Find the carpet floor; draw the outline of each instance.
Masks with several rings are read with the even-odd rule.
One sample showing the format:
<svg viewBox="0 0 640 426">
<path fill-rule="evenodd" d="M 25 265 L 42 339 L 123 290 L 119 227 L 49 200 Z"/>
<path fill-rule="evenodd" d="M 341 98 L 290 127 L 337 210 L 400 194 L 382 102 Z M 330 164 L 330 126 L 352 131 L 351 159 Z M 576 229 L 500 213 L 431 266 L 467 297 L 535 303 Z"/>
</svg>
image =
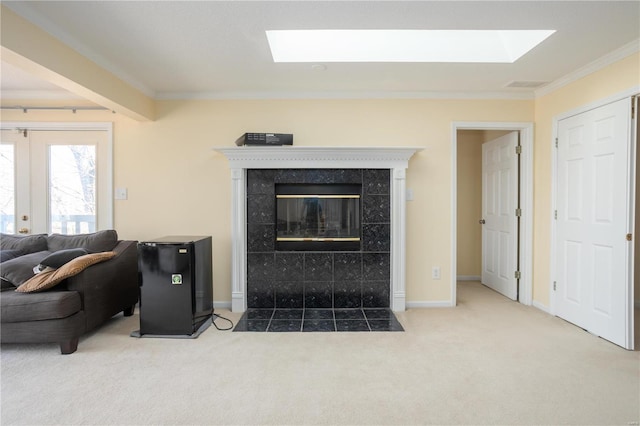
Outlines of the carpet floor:
<svg viewBox="0 0 640 426">
<path fill-rule="evenodd" d="M 460 282 L 458 292 L 459 302 L 457 308 L 411 309 L 396 315 L 406 332 L 396 333 L 237 333 L 209 328 L 197 339 L 129 338 L 129 333 L 139 328 L 139 316 L 116 316 L 103 327 L 81 339 L 76 354 L 61 356 L 57 345 L 4 344 L 0 353 L 1 425 L 215 425 L 220 424 L 259 425 L 345 424 L 349 425 L 488 424 L 603 424 L 637 425 L 640 420 L 640 352 L 627 351 L 546 313 L 511 301 L 477 283 Z M 236 321 L 241 315 L 218 309 L 217 313 Z"/>
</svg>

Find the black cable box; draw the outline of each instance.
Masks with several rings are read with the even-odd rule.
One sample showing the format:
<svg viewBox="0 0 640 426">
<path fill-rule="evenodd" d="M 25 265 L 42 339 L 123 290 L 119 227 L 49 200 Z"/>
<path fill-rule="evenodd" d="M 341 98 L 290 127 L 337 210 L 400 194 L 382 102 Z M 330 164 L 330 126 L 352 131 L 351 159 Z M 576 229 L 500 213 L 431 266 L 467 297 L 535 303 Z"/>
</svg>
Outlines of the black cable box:
<svg viewBox="0 0 640 426">
<path fill-rule="evenodd" d="M 245 145 L 293 145 L 293 134 L 265 133 L 246 133 L 236 140 L 236 145 L 240 146 Z"/>
</svg>

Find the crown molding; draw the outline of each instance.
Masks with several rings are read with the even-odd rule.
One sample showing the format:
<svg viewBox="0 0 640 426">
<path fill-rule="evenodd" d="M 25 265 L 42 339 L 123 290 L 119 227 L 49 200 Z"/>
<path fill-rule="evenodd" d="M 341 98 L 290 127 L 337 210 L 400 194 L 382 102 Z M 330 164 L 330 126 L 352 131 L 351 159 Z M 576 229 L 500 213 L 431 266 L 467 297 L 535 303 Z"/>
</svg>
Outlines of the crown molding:
<svg viewBox="0 0 640 426">
<path fill-rule="evenodd" d="M 425 91 L 403 92 L 396 91 L 352 92 L 348 91 L 340 92 L 329 91 L 325 92 L 243 92 L 223 91 L 218 92 L 210 91 L 206 92 L 157 92 L 155 100 L 288 100 L 311 99 L 417 99 L 473 99 L 534 100 L 533 91 L 507 91 L 475 92 L 469 91 L 451 92 Z"/>
<path fill-rule="evenodd" d="M 627 57 L 640 51 L 640 39 L 635 40 L 584 66 L 548 84 L 534 92 L 535 98 L 539 98 L 559 89 L 584 77 L 600 70 Z"/>
</svg>

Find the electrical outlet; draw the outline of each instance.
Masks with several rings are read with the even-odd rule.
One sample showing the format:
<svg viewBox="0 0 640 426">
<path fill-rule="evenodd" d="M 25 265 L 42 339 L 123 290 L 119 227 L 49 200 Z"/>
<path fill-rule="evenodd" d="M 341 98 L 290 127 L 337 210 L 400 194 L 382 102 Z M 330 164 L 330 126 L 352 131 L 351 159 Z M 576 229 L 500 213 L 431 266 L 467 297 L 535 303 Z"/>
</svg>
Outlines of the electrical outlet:
<svg viewBox="0 0 640 426">
<path fill-rule="evenodd" d="M 435 265 L 432 269 L 432 279 L 439 280 L 441 276 L 440 273 L 440 267 L 436 266 Z"/>
</svg>

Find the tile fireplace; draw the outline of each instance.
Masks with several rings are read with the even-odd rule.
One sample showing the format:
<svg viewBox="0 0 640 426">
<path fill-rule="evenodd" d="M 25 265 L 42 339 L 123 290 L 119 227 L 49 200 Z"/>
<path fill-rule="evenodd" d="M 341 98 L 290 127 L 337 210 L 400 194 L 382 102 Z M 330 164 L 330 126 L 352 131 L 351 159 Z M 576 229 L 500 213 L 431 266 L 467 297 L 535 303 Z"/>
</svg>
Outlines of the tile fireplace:
<svg viewBox="0 0 640 426">
<path fill-rule="evenodd" d="M 247 308 L 322 309 L 361 308 L 388 308 L 390 304 L 390 246 L 390 169 L 248 169 L 246 173 L 247 225 L 247 267 L 246 288 Z"/>
<path fill-rule="evenodd" d="M 409 158 L 421 148 L 269 147 L 245 147 L 215 149 L 228 158 L 232 173 L 232 311 L 243 312 L 248 308 L 259 309 L 390 308 L 394 311 L 403 311 L 405 307 L 405 174 Z M 325 195 L 326 186 L 341 185 L 347 188 L 350 203 L 334 199 L 322 207 L 347 216 L 339 219 L 310 210 L 309 225 L 305 225 L 304 197 L 299 201 L 277 205 L 276 188 L 285 188 L 285 192 L 298 192 L 290 188 L 298 185 L 318 185 L 323 188 L 290 195 Z M 288 238 L 278 231 L 286 228 L 286 221 L 279 221 L 278 209 L 285 209 L 289 205 L 289 233 L 301 243 L 331 243 L 326 246 L 300 250 L 294 246 L 280 245 L 277 238 Z M 335 246 L 337 233 L 353 240 L 350 246 Z M 310 224 L 315 213 L 315 227 Z"/>
</svg>

